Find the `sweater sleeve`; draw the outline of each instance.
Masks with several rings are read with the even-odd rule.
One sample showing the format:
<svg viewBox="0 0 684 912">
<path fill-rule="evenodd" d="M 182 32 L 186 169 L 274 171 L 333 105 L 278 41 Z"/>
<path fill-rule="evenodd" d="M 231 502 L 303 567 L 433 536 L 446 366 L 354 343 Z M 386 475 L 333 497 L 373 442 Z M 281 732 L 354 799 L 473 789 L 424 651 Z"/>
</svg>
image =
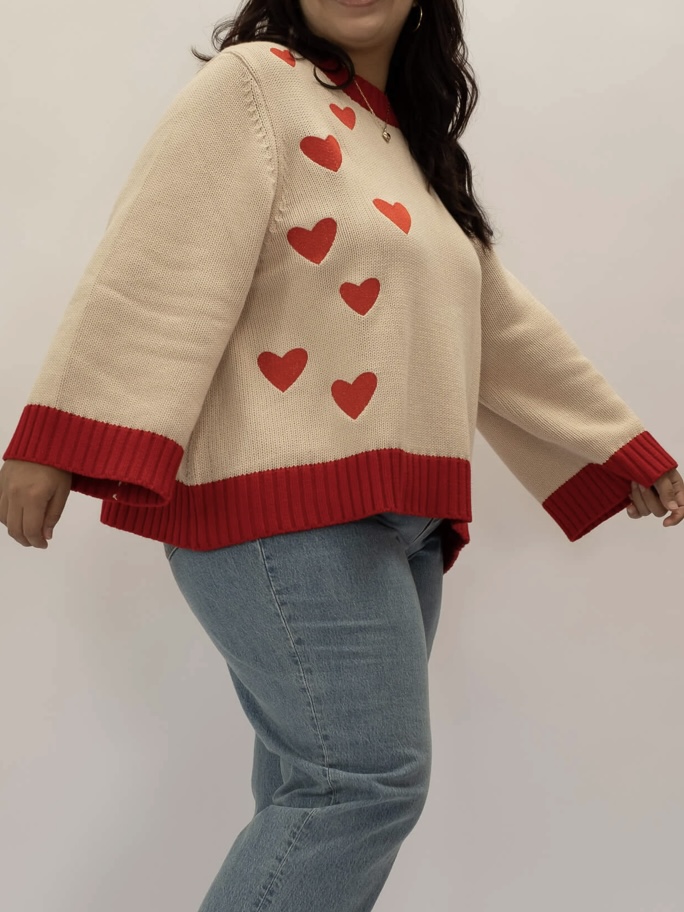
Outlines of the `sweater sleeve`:
<svg viewBox="0 0 684 912">
<path fill-rule="evenodd" d="M 277 181 L 276 143 L 258 85 L 241 57 L 229 47 L 203 66 L 175 97 L 142 150 L 115 203 L 103 234 L 65 311 L 3 458 L 33 461 L 73 472 L 72 490 L 134 506 L 158 506 L 169 502 L 178 468 L 212 380 L 245 303 L 271 216 Z"/>
<path fill-rule="evenodd" d="M 481 311 L 482 346 L 477 429 L 513 474 L 552 517 L 571 542 L 578 539 L 630 504 L 631 480 L 648 487 L 678 463 L 645 429 L 637 416 L 582 353 L 558 321 L 503 264 L 494 250 L 486 251 L 476 241 L 475 245 L 482 268 Z"/>
</svg>

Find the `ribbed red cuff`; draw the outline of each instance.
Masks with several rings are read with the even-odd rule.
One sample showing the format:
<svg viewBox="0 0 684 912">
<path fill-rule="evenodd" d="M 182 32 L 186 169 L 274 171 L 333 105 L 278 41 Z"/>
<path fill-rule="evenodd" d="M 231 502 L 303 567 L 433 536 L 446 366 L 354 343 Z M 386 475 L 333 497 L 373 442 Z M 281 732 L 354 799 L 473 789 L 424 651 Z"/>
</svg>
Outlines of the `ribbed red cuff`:
<svg viewBox="0 0 684 912">
<path fill-rule="evenodd" d="M 158 434 L 109 424 L 86 418 L 51 407 L 32 404 L 25 406 L 3 459 L 15 459 L 52 466 L 73 473 L 72 490 L 103 499 L 114 499 L 121 504 L 152 507 L 167 504 L 172 496 L 177 471 L 184 452 L 178 443 Z"/>
<path fill-rule="evenodd" d="M 629 505 L 632 480 L 648 488 L 669 470 L 679 466 L 675 459 L 656 441 L 648 431 L 644 431 L 620 449 L 603 465 L 590 463 L 555 491 L 542 505 L 572 542 L 577 540 Z"/>
</svg>

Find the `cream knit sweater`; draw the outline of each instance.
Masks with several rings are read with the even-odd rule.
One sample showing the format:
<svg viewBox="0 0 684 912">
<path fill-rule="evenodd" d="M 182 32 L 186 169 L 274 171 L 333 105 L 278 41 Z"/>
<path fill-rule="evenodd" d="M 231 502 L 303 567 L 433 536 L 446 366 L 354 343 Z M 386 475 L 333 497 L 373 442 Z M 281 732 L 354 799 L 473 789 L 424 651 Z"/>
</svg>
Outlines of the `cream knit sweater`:
<svg viewBox="0 0 684 912">
<path fill-rule="evenodd" d="M 472 453 L 476 429 L 572 542 L 628 505 L 631 479 L 647 486 L 678 463 L 648 434 L 637 417 L 581 352 L 553 315 L 504 267 L 499 258 L 468 238 L 426 182 L 390 110 L 390 144 L 380 136 L 388 99 L 376 86 L 357 76 L 377 121 L 355 86 L 335 88 L 345 75 L 314 74 L 313 63 L 272 42 L 254 41 L 226 48 L 181 89 L 155 128 L 118 197 L 103 235 L 68 305 L 3 458 L 38 462 L 73 472 L 73 490 L 102 499 L 101 521 L 109 526 L 185 548 L 207 550 L 287 532 L 347 522 L 384 510 L 443 519 L 444 573 L 470 538 Z"/>
</svg>

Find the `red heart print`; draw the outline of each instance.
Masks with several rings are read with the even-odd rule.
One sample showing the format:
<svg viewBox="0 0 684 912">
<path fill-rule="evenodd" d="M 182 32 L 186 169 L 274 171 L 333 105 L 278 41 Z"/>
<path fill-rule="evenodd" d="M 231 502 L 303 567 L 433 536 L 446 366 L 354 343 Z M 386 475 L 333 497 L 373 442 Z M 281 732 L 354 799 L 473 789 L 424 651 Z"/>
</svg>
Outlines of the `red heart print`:
<svg viewBox="0 0 684 912">
<path fill-rule="evenodd" d="M 278 57 L 291 66 L 294 67 L 296 62 L 289 49 L 283 49 L 271 47 L 270 50 L 274 55 Z"/>
<path fill-rule="evenodd" d="M 366 372 L 359 375 L 353 383 L 340 380 L 334 381 L 331 388 L 332 396 L 339 407 L 352 418 L 356 419 L 366 407 L 377 387 L 377 376 L 371 372 Z"/>
<path fill-rule="evenodd" d="M 345 107 L 343 108 L 332 102 L 329 106 L 333 114 L 346 126 L 350 129 L 354 128 L 356 120 L 356 115 L 354 109 L 350 107 Z"/>
<path fill-rule="evenodd" d="M 308 136 L 302 139 L 300 143 L 300 148 L 305 155 L 318 164 L 335 172 L 339 171 L 342 161 L 342 153 L 338 142 L 333 135 L 328 135 L 326 139 L 322 139 L 314 136 Z"/>
<path fill-rule="evenodd" d="M 394 223 L 403 231 L 408 234 L 411 223 L 411 218 L 407 209 L 399 202 L 392 204 L 382 199 L 374 199 L 373 202 L 377 209 Z"/>
<path fill-rule="evenodd" d="M 295 250 L 310 261 L 319 264 L 323 260 L 329 251 L 336 236 L 337 224 L 334 218 L 325 218 L 318 221 L 312 229 L 308 230 L 302 227 L 294 227 L 287 232 L 287 240 Z"/>
<path fill-rule="evenodd" d="M 269 351 L 262 352 L 256 360 L 263 375 L 275 386 L 281 391 L 285 391 L 298 379 L 305 367 L 309 356 L 304 348 L 294 348 L 281 357 Z"/>
<path fill-rule="evenodd" d="M 356 312 L 363 316 L 372 308 L 378 296 L 380 288 L 380 281 L 376 278 L 369 278 L 357 285 L 351 282 L 346 282 L 341 285 L 339 290 L 342 297 L 347 304 Z"/>
</svg>

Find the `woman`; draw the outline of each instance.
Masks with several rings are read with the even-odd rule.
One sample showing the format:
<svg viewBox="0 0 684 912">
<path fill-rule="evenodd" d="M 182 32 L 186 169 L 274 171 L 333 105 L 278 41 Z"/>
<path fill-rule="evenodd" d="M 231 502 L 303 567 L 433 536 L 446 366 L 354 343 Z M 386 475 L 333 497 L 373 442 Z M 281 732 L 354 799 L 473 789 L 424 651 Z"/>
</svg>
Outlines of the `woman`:
<svg viewBox="0 0 684 912">
<path fill-rule="evenodd" d="M 491 228 L 472 191 L 470 164 L 458 141 L 476 103 L 476 86 L 467 66 L 458 4 L 399 0 L 249 0 L 206 65 L 175 98 L 138 159 L 60 326 L 4 458 L 0 479 L 0 519 L 19 544 L 45 548 L 71 489 L 103 499 L 102 522 L 162 542 L 179 590 L 223 657 L 255 735 L 253 778 L 255 816 L 237 836 L 200 909 L 359 912 L 372 908 L 427 797 L 431 759 L 427 666 L 439 616 L 443 578 L 469 539 L 471 451 L 476 427 L 572 542 L 630 504 L 675 526 L 684 518 L 684 488 L 675 462 L 583 355 L 549 311 L 504 267 L 493 249 Z"/>
</svg>

